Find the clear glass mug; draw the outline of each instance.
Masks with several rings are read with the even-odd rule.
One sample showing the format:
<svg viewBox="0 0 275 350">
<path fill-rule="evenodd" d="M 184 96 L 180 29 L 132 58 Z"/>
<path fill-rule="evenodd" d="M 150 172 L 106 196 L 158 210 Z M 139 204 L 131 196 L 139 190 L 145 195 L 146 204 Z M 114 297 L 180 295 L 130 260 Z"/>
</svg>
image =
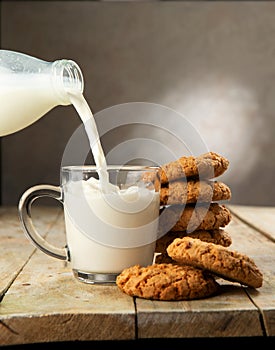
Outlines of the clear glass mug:
<svg viewBox="0 0 275 350">
<path fill-rule="evenodd" d="M 20 199 L 18 207 L 19 215 L 24 232 L 34 245 L 47 254 L 58 259 L 69 261 L 74 275 L 78 280 L 90 283 L 115 283 L 116 277 L 124 268 L 138 264 L 144 266 L 152 264 L 154 258 L 155 244 L 157 239 L 160 203 L 159 195 L 160 187 L 159 181 L 152 181 L 157 175 L 159 167 L 135 166 L 108 166 L 109 184 L 101 189 L 100 184 L 95 166 L 68 166 L 61 169 L 61 186 L 43 185 L 38 185 L 30 188 L 24 192 Z M 40 197 L 51 197 L 63 203 L 66 234 L 66 247 L 61 248 L 53 246 L 42 237 L 36 230 L 33 224 L 31 213 L 31 207 L 34 201 Z"/>
</svg>

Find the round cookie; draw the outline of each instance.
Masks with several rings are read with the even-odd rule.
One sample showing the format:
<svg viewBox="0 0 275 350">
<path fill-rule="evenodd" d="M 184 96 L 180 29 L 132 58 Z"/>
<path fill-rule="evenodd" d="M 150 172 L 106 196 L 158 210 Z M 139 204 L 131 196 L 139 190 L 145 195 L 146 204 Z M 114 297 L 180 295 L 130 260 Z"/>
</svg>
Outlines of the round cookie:
<svg viewBox="0 0 275 350">
<path fill-rule="evenodd" d="M 263 276 L 253 260 L 247 256 L 236 251 L 229 250 L 225 247 L 211 243 L 204 242 L 195 238 L 185 237 L 183 238 L 177 238 L 168 246 L 167 251 L 168 255 L 179 264 L 185 264 L 207 270 L 225 279 L 237 282 L 250 287 L 257 288 L 261 287 L 263 282 Z"/>
<path fill-rule="evenodd" d="M 172 243 L 175 238 L 182 238 L 186 236 L 193 238 L 197 238 L 203 241 L 218 244 L 227 247 L 232 244 L 232 240 L 229 234 L 222 229 L 217 229 L 213 230 L 197 230 L 190 233 L 186 233 L 185 231 L 178 232 L 174 232 L 170 231 L 156 241 L 156 245 L 155 252 L 157 255 L 155 259 L 155 263 L 174 263 L 173 259 L 168 255 L 167 251 L 167 247 Z"/>
<path fill-rule="evenodd" d="M 208 152 L 197 157 L 191 156 L 184 156 L 174 161 L 165 164 L 160 168 L 159 175 L 161 184 L 166 184 L 169 182 L 183 178 L 187 179 L 189 178 L 193 178 L 208 179 L 217 177 L 223 174 L 227 170 L 229 165 L 229 161 L 224 157 L 214 152 Z M 148 177 L 152 176 L 152 174 L 147 174 Z M 154 181 L 154 179 L 152 178 L 149 180 Z"/>
<path fill-rule="evenodd" d="M 174 264 L 154 264 L 146 267 L 141 267 L 140 265 L 136 265 L 123 270 L 117 277 L 116 282 L 117 286 L 125 293 L 129 295 L 147 299 L 162 300 L 188 300 L 209 297 L 218 291 L 219 285 L 213 276 L 202 270 L 189 266 L 181 266 Z"/>
<path fill-rule="evenodd" d="M 159 227 L 160 235 L 163 235 L 169 231 L 187 231 L 187 233 L 193 232 L 195 230 L 210 230 L 222 228 L 226 226 L 230 222 L 232 217 L 230 211 L 223 205 L 216 203 L 210 203 L 206 205 L 185 205 L 187 206 L 179 205 L 174 205 L 163 208 L 160 212 L 159 223 Z"/>
<path fill-rule="evenodd" d="M 221 182 L 215 181 L 206 180 L 202 181 L 196 180 L 191 180 L 187 181 L 174 181 L 170 183 L 168 187 L 161 187 L 160 192 L 160 205 L 184 204 L 209 202 L 214 201 L 229 200 L 231 197 L 231 191 L 229 187 L 225 184 Z"/>
</svg>

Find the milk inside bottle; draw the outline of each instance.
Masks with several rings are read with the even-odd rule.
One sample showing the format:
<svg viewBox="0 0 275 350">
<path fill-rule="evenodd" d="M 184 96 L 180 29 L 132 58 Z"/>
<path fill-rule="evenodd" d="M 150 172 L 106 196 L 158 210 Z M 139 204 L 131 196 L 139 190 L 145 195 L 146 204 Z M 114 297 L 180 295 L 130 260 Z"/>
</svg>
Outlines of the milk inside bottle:
<svg viewBox="0 0 275 350">
<path fill-rule="evenodd" d="M 0 94 L 1 98 L 0 119 L 0 136 L 5 136 L 18 131 L 32 124 L 53 108 L 59 105 L 69 105 L 71 102 L 67 93 L 67 88 L 79 93 L 83 93 L 83 79 L 81 71 L 78 65 L 73 61 L 64 59 L 53 62 L 48 62 L 17 52 L 6 50 L 0 50 Z"/>
</svg>

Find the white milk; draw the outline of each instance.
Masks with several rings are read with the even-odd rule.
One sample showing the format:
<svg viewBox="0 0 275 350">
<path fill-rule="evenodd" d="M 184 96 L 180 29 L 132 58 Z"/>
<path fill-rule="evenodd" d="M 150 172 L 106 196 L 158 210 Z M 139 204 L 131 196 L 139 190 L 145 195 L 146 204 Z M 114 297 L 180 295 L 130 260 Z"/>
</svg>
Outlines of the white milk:
<svg viewBox="0 0 275 350">
<path fill-rule="evenodd" d="M 105 156 L 101 144 L 99 136 L 94 117 L 89 106 L 86 101 L 84 97 L 81 93 L 68 92 L 71 101 L 74 107 L 78 113 L 84 125 L 89 141 L 91 149 L 97 169 L 102 188 L 107 187 L 109 182 L 108 178 L 107 167 Z"/>
<path fill-rule="evenodd" d="M 1 102 L 0 115 L 0 136 L 4 136 L 13 133 L 30 125 L 36 121 L 42 116 L 59 104 L 59 100 L 53 89 L 49 85 L 48 77 L 42 75 L 34 76 L 31 83 L 29 83 L 29 75 L 19 77 L 16 75 L 8 74 L 10 75 L 1 75 L 0 71 L 0 82 L 1 80 L 0 89 Z"/>
<path fill-rule="evenodd" d="M 138 264 L 145 266 L 152 264 L 152 256 L 154 255 L 155 243 L 147 244 L 149 245 L 133 248 L 115 248 L 102 245 L 92 240 L 82 233 L 75 225 L 68 216 L 65 210 L 65 217 L 68 245 L 71 255 L 71 265 L 73 270 L 89 273 L 120 273 L 124 268 Z"/>
<path fill-rule="evenodd" d="M 65 189 L 64 198 L 65 196 L 64 206 L 67 242 L 71 256 L 72 269 L 80 271 L 99 273 L 119 273 L 126 267 L 138 264 L 146 266 L 152 263 L 154 254 L 158 223 L 157 219 L 159 214 L 159 198 L 157 193 L 148 191 L 143 193 L 139 190 L 136 191 L 137 196 L 134 200 L 132 191 L 122 191 L 122 202 L 120 202 L 121 198 L 117 192 L 109 193 L 106 195 L 96 189 L 91 190 L 88 180 L 81 183 L 70 183 Z M 129 210 L 125 211 L 123 207 L 124 204 L 129 206 Z M 83 187 L 83 191 L 78 188 Z"/>
<path fill-rule="evenodd" d="M 147 227 L 146 234 L 152 238 L 148 244 L 136 246 L 135 238 L 139 233 L 140 238 L 144 232 L 142 225 L 146 225 L 158 216 L 159 210 L 159 195 L 154 193 L 154 197 L 145 209 L 135 213 L 122 213 L 107 205 L 102 198 L 103 193 L 110 195 L 111 201 L 116 201 L 116 197 L 121 198 L 122 192 L 114 188 L 109 182 L 106 161 L 93 115 L 83 95 L 79 93 L 69 91 L 68 94 L 71 102 L 83 123 L 89 140 L 91 149 L 100 179 L 100 185 L 91 192 L 89 183 L 89 189 L 83 190 L 90 207 L 89 212 L 82 210 L 81 206 L 85 199 L 79 194 L 72 200 L 79 205 L 70 208 L 76 217 L 82 216 L 82 222 L 86 222 L 84 229 L 80 228 L 75 219 L 68 215 L 68 201 L 70 204 L 70 194 L 65 195 L 65 204 L 64 202 L 66 231 L 69 249 L 71 253 L 73 268 L 86 271 L 103 272 L 120 272 L 124 267 L 139 263 L 144 265 L 151 264 L 155 245 L 155 235 L 157 231 L 155 223 Z M 1 97 L 0 120 L 0 136 L 7 135 L 24 128 L 33 123 L 53 108 L 60 104 L 60 98 L 49 84 L 48 76 L 42 74 L 32 77 L 31 84 L 29 75 L 3 75 L 1 76 L 0 93 Z M 104 232 L 107 223 L 112 218 L 110 229 L 115 246 L 103 244 L 100 239 L 94 239 L 94 232 Z M 135 206 L 143 206 L 148 199 L 145 194 L 139 193 L 135 201 Z M 137 235 L 127 236 L 117 227 L 137 228 Z M 124 199 L 132 201 L 133 193 L 129 191 Z M 128 248 L 121 248 L 125 243 Z"/>
<path fill-rule="evenodd" d="M 146 266 L 152 263 L 153 259 L 157 234 L 159 210 L 159 193 L 138 187 L 130 187 L 126 192 L 109 183 L 106 160 L 100 141 L 95 121 L 91 111 L 83 95 L 69 92 L 69 96 L 84 125 L 90 144 L 99 177 L 99 182 L 92 178 L 86 181 L 68 183 L 64 189 L 64 206 L 67 241 L 71 257 L 72 269 L 80 271 L 94 273 L 120 273 L 124 268 L 137 264 Z"/>
<path fill-rule="evenodd" d="M 24 128 L 33 123 L 56 106 L 72 104 L 78 113 L 85 127 L 99 177 L 99 183 L 81 183 L 83 190 L 75 192 L 73 187 L 80 184 L 70 183 L 66 185 L 64 202 L 65 220 L 69 250 L 71 254 L 73 268 L 84 271 L 98 273 L 103 272 L 119 272 L 125 267 L 138 263 L 145 265 L 152 263 L 157 230 L 157 220 L 159 212 L 159 194 L 137 187 L 130 188 L 125 192 L 120 190 L 109 183 L 106 161 L 93 115 L 82 93 L 77 93 L 66 90 L 66 86 L 71 86 L 70 80 L 80 76 L 76 67 L 69 66 L 65 72 L 69 81 L 68 85 L 65 80 L 63 88 L 58 83 L 58 71 L 51 72 L 52 77 L 46 68 L 47 74 L 43 73 L 45 65 L 38 61 L 30 62 L 22 59 L 14 62 L 16 70 L 12 73 L 6 67 L 0 67 L 0 93 L 1 97 L 0 118 L 0 136 L 8 135 Z M 42 64 L 36 74 L 21 72 L 22 64 L 26 64 L 26 71 L 37 64 Z M 15 74 L 17 70 L 21 74 Z"/>
</svg>

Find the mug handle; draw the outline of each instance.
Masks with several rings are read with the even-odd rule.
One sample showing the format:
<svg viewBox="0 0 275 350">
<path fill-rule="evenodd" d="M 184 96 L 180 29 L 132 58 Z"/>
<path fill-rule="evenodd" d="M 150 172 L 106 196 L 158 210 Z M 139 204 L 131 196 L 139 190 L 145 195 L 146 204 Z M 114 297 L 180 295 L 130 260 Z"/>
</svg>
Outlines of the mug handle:
<svg viewBox="0 0 275 350">
<path fill-rule="evenodd" d="M 34 245 L 42 251 L 47 254 L 58 259 L 64 260 L 68 260 L 68 256 L 66 248 L 59 248 L 52 245 L 45 240 L 36 230 L 33 224 L 31 213 L 31 209 L 33 202 L 37 199 L 41 197 L 50 197 L 59 201 L 63 205 L 62 191 L 61 187 L 49 185 L 38 185 L 30 188 L 24 192 L 19 201 L 18 207 L 19 217 L 25 233 L 27 237 L 31 240 Z"/>
</svg>

